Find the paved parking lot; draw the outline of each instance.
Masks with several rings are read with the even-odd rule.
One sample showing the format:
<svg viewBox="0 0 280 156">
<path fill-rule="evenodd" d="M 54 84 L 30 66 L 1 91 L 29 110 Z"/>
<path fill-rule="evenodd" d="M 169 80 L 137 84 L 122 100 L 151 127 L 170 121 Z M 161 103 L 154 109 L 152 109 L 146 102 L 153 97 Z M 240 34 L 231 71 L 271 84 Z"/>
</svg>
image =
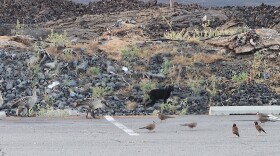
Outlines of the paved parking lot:
<svg viewBox="0 0 280 156">
<path fill-rule="evenodd" d="M 0 135 L 0 155 L 15 156 L 67 156 L 71 155 L 86 156 L 97 156 L 122 155 L 127 156 L 136 155 L 149 155 L 158 156 L 169 155 L 184 156 L 188 155 L 203 156 L 212 156 L 256 155 L 260 155 L 264 154 L 272 156 L 278 156 L 280 152 L 279 144 L 280 136 L 280 122 L 273 122 L 262 124 L 267 133 L 257 137 L 253 121 L 256 120 L 256 116 L 216 116 L 199 115 L 195 116 L 181 116 L 161 122 L 156 116 L 134 117 L 114 117 L 114 124 L 104 118 L 97 120 L 92 120 L 81 118 L 55 119 L 45 118 L 15 118 L 11 117 L 0 121 L 1 132 Z M 151 133 L 139 128 L 153 121 L 157 121 L 155 132 Z M 231 132 L 232 123 L 236 123 L 240 132 L 240 138 L 234 137 Z M 178 125 L 186 122 L 197 122 L 198 126 L 193 129 Z M 139 135 L 130 135 L 117 126 L 119 124 L 124 126 L 128 129 Z"/>
</svg>

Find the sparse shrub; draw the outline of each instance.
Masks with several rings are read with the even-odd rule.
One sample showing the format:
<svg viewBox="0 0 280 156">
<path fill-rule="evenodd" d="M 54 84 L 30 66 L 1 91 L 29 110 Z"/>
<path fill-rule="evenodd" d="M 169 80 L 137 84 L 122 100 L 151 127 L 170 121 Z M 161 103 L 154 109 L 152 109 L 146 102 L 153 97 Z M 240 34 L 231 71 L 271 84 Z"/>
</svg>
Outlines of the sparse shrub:
<svg viewBox="0 0 280 156">
<path fill-rule="evenodd" d="M 197 94 L 202 88 L 202 84 L 201 86 L 202 83 L 202 80 L 198 79 L 189 79 L 188 81 L 188 85 L 190 89 L 195 93 L 193 94 Z"/>
<path fill-rule="evenodd" d="M 252 80 L 258 78 L 262 77 L 261 76 L 261 67 L 264 66 L 264 58 L 263 54 L 259 51 L 258 50 L 255 54 L 254 52 L 253 62 L 252 60 L 250 71 L 250 79 Z"/>
<path fill-rule="evenodd" d="M 48 105 L 46 108 L 42 107 L 39 105 L 37 106 L 38 110 L 37 115 L 40 117 L 64 117 L 69 116 L 69 113 L 65 110 L 58 109 L 56 110 L 52 109 L 52 107 L 48 107 Z"/>
<path fill-rule="evenodd" d="M 160 73 L 164 75 L 168 73 L 171 65 L 171 61 L 167 60 L 165 60 L 162 65 L 160 71 Z"/>
<path fill-rule="evenodd" d="M 232 80 L 236 82 L 241 83 L 246 81 L 248 77 L 248 73 L 246 72 L 242 72 L 236 75 L 233 75 Z"/>
<path fill-rule="evenodd" d="M 71 60 L 75 59 L 75 57 L 74 52 L 72 48 L 67 48 L 63 50 L 63 59 L 66 60 Z"/>
<path fill-rule="evenodd" d="M 148 94 L 151 90 L 156 88 L 156 83 L 151 81 L 147 79 L 143 79 L 140 83 L 140 87 L 144 94 L 144 100 L 145 100 L 149 99 L 149 95 Z"/>
<path fill-rule="evenodd" d="M 112 90 L 110 89 L 112 88 L 106 87 L 93 87 L 92 92 L 92 97 L 96 97 L 96 98 L 105 96 L 106 95 L 110 94 Z"/>
<path fill-rule="evenodd" d="M 100 69 L 96 67 L 92 67 L 88 69 L 90 74 L 94 75 L 95 76 L 100 74 Z"/>
<path fill-rule="evenodd" d="M 137 56 L 138 50 L 137 46 L 135 45 L 132 46 L 132 47 L 124 49 L 123 51 L 122 49 L 122 56 L 129 59 Z"/>
<path fill-rule="evenodd" d="M 185 39 L 189 38 L 187 30 L 186 32 L 185 29 L 182 29 L 182 30 L 178 32 L 171 30 L 167 32 L 164 33 L 164 38 L 168 39 L 177 40 L 187 40 Z"/>
<path fill-rule="evenodd" d="M 169 113 L 174 114 L 176 114 L 177 110 L 176 101 L 172 100 L 173 101 L 169 101 L 166 103 L 164 103 L 160 105 L 161 109 L 161 111 L 162 113 L 164 109 L 165 110 Z"/>
<path fill-rule="evenodd" d="M 16 33 L 15 31 L 16 35 L 23 35 L 23 30 L 25 26 L 24 23 L 24 19 L 22 25 L 18 19 L 17 18 L 16 27 L 16 31 L 15 29 Z"/>
<path fill-rule="evenodd" d="M 184 108 L 179 112 L 179 115 L 187 115 L 188 113 L 188 107 Z"/>
<path fill-rule="evenodd" d="M 70 42 L 67 36 L 67 32 L 65 30 L 64 33 L 60 34 L 59 33 L 55 33 L 53 29 L 51 31 L 51 34 L 49 34 L 46 40 L 46 41 L 50 42 L 53 46 L 65 46 L 69 44 Z"/>
</svg>

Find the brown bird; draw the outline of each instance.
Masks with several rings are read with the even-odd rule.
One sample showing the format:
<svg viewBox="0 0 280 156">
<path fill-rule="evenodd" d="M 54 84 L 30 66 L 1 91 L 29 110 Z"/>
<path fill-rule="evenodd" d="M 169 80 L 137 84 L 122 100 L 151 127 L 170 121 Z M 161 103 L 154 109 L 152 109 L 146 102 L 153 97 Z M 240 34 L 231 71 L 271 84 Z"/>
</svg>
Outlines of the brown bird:
<svg viewBox="0 0 280 156">
<path fill-rule="evenodd" d="M 169 118 L 174 118 L 174 117 L 166 115 L 163 114 L 159 112 L 158 114 L 158 118 L 162 121 L 163 120 L 165 120 Z"/>
<path fill-rule="evenodd" d="M 238 136 L 239 137 L 240 137 L 239 133 L 238 128 L 235 123 L 234 123 L 232 127 L 232 133 Z"/>
<path fill-rule="evenodd" d="M 265 133 L 266 133 L 264 129 L 259 125 L 257 121 L 253 122 L 255 123 L 256 131 L 257 129 L 258 133 L 257 135 L 260 135 L 262 131 Z"/>
<path fill-rule="evenodd" d="M 33 90 L 32 94 L 33 92 L 32 96 L 27 96 L 23 97 L 15 102 L 11 105 L 11 108 L 17 108 L 18 110 L 17 109 L 17 114 L 21 114 L 21 111 L 25 110 L 22 108 L 26 107 L 27 109 L 27 116 L 31 115 L 29 113 L 29 109 L 30 109 L 34 106 L 37 101 L 38 98 L 36 94 L 36 89 L 37 85 L 35 86 L 34 86 Z"/>
<path fill-rule="evenodd" d="M 182 126 L 188 126 L 189 128 L 193 128 L 197 126 L 197 123 L 195 122 L 190 123 L 180 124 Z"/>
<path fill-rule="evenodd" d="M 75 102 L 73 106 L 76 108 L 77 107 L 83 107 L 87 109 L 87 113 L 86 118 L 89 119 L 88 115 L 90 111 L 91 113 L 92 118 L 97 119 L 99 119 L 95 116 L 94 111 L 99 108 L 104 109 L 106 105 L 105 106 L 103 97 L 102 99 L 86 98 L 88 99 L 84 99 L 83 101 L 77 101 L 76 104 Z"/>
<path fill-rule="evenodd" d="M 146 129 L 150 131 L 151 131 L 155 129 L 155 121 L 153 121 L 153 123 L 147 125 L 147 126 L 139 128 L 140 129 Z"/>
<path fill-rule="evenodd" d="M 274 122 L 278 120 L 280 120 L 278 117 L 274 116 L 269 114 L 269 115 L 257 112 L 256 114 L 258 117 L 258 121 L 261 121 L 259 122 L 264 123 L 270 121 Z"/>
</svg>

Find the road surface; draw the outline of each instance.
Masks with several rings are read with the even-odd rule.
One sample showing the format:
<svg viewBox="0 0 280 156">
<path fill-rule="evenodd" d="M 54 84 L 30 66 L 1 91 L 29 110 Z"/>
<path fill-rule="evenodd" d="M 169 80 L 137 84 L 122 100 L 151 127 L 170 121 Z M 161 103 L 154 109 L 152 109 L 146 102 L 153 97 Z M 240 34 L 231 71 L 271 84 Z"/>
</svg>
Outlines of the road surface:
<svg viewBox="0 0 280 156">
<path fill-rule="evenodd" d="M 247 116 L 243 115 L 239 116 L 214 116 L 200 115 L 194 116 L 181 116 L 161 122 L 156 116 L 132 117 L 114 117 L 114 120 L 108 120 L 104 118 L 92 120 L 81 117 L 62 119 L 40 118 L 20 118 L 10 117 L 0 121 L 0 155 L 15 156 L 87 156 L 165 156 L 171 155 L 182 156 L 210 156 L 261 155 L 278 156 L 280 152 L 279 144 L 280 136 L 280 122 L 273 122 L 262 124 L 267 133 L 257 136 L 253 121 L 257 119 L 255 115 Z M 151 134 L 144 129 L 138 129 L 153 121 L 157 121 L 155 132 Z M 240 132 L 240 138 L 234 137 L 231 132 L 232 123 L 236 123 Z M 178 125 L 186 122 L 198 122 L 197 128 L 191 129 Z M 126 128 L 126 132 L 122 129 Z"/>
</svg>

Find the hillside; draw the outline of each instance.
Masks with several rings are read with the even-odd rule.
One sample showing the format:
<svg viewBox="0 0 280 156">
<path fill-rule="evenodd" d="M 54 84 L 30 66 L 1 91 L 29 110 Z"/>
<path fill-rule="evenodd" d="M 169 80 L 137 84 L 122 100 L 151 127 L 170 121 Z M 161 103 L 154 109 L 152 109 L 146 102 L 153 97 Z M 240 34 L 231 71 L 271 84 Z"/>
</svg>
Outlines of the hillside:
<svg viewBox="0 0 280 156">
<path fill-rule="evenodd" d="M 155 106 L 148 108 L 148 113 L 161 109 L 172 114 L 206 114 L 210 106 L 253 105 L 280 105 L 279 95 L 280 91 L 279 84 L 280 72 L 279 63 L 280 41 L 280 8 L 263 4 L 256 7 L 229 7 L 205 8 L 196 4 L 188 5 L 176 4 L 174 10 L 170 10 L 168 5 L 121 0 L 109 1 L 105 0 L 87 5 L 75 3 L 63 0 L 58 1 L 50 0 L 45 1 L 31 0 L 7 0 L 0 3 L 0 18 L 1 22 L 0 35 L 0 86 L 2 90 L 4 102 L 3 110 L 10 112 L 9 106 L 14 100 L 30 95 L 34 85 L 39 85 L 37 92 L 39 100 L 33 110 L 38 111 L 42 108 L 63 109 L 71 108 L 73 103 L 87 97 L 104 97 L 110 107 L 103 110 L 98 110 L 101 114 L 124 115 L 144 114 L 143 104 L 147 96 L 147 92 L 155 88 L 160 88 L 172 84 L 175 88 L 167 105 L 159 101 Z"/>
</svg>

